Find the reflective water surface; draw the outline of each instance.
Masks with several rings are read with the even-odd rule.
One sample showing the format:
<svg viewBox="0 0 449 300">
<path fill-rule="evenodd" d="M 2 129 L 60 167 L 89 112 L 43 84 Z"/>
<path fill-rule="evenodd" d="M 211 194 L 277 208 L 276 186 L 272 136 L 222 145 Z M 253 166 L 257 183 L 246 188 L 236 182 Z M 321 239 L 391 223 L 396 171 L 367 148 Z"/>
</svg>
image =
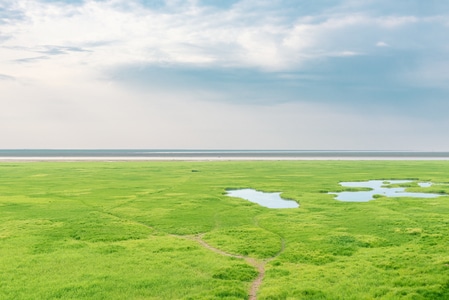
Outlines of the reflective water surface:
<svg viewBox="0 0 449 300">
<path fill-rule="evenodd" d="M 409 192 L 404 191 L 407 188 L 399 187 L 389 187 L 389 185 L 406 183 L 413 182 L 410 180 L 370 180 L 372 181 L 358 182 L 342 182 L 339 184 L 345 187 L 364 188 L 368 188 L 371 190 L 365 191 L 355 191 L 333 192 L 328 193 L 336 195 L 335 199 L 337 200 L 351 202 L 367 202 L 375 199 L 375 195 L 379 195 L 387 197 L 404 197 L 427 198 L 436 198 L 444 195 L 440 194 Z M 430 187 L 433 183 L 425 182 L 421 182 L 417 184 L 421 187 Z"/>
<path fill-rule="evenodd" d="M 295 201 L 291 200 L 287 200 L 280 197 L 280 192 L 272 193 L 267 193 L 259 191 L 252 189 L 240 189 L 236 190 L 227 190 L 227 196 L 241 198 L 268 208 L 296 208 L 300 205 Z"/>
</svg>

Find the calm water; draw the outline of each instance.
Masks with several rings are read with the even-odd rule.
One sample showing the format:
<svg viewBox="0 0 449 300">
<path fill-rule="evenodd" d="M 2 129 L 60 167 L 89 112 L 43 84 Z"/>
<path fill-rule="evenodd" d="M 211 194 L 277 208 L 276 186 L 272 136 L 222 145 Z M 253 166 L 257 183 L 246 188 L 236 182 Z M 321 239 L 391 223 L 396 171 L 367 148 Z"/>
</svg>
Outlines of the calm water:
<svg viewBox="0 0 449 300">
<path fill-rule="evenodd" d="M 298 202 L 291 200 L 287 200 L 280 197 L 280 193 L 268 193 L 262 192 L 252 189 L 241 189 L 237 190 L 227 190 L 227 196 L 241 198 L 268 208 L 295 208 L 299 207 Z"/>
<path fill-rule="evenodd" d="M 388 151 L 313 151 L 291 150 L 168 150 L 122 149 L 84 150 L 73 150 L 69 149 L 63 150 L 27 149 L 20 149 L 18 150 L 0 150 L 0 158 L 20 158 L 24 159 L 31 158 L 51 159 L 58 158 L 93 158 L 146 159 L 352 159 L 442 159 L 449 160 L 449 152 L 410 152 Z"/>
<path fill-rule="evenodd" d="M 413 181 L 407 180 L 370 180 L 372 181 L 360 182 L 343 182 L 339 184 L 345 187 L 364 188 L 370 188 L 370 191 L 357 191 L 335 192 L 328 193 L 336 195 L 335 199 L 337 200 L 349 202 L 367 202 L 375 199 L 373 195 L 381 195 L 387 197 L 403 197 L 426 198 L 434 198 L 439 197 L 444 195 L 440 194 L 407 192 L 404 190 L 407 188 L 397 187 L 387 187 L 391 184 L 395 184 L 408 183 Z M 419 186 L 424 187 L 430 187 L 432 183 L 427 182 L 418 183 Z"/>
</svg>

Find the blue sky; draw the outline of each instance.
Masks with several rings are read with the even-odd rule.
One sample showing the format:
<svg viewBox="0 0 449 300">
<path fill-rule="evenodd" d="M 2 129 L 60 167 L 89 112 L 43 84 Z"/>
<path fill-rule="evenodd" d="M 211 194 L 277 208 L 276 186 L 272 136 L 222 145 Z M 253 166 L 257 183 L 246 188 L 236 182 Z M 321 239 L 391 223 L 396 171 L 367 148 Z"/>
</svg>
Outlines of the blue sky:
<svg viewBox="0 0 449 300">
<path fill-rule="evenodd" d="M 438 0 L 328 0 L 316 1 L 294 0 L 185 0 L 0 0 L 0 148 L 99 148 L 309 149 L 404 150 L 449 151 L 449 119 L 446 115 L 449 108 L 449 2 Z"/>
</svg>

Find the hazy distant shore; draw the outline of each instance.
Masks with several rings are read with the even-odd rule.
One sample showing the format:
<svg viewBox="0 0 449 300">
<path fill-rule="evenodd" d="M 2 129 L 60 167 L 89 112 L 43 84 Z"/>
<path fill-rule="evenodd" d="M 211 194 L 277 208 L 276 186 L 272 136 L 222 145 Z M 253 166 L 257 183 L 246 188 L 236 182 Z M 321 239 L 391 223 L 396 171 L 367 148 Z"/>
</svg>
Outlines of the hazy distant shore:
<svg viewBox="0 0 449 300">
<path fill-rule="evenodd" d="M 449 152 L 424 152 L 402 151 L 323 151 L 279 150 L 142 150 L 137 150 L 0 150 L 0 161 L 4 162 L 49 161 L 272 161 L 305 160 L 449 160 Z"/>
</svg>

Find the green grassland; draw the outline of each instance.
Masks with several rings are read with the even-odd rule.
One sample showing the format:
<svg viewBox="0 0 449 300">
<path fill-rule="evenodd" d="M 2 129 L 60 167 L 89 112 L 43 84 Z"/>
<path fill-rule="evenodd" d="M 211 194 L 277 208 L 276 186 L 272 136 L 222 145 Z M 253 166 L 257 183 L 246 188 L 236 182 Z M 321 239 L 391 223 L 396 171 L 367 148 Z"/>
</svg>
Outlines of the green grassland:
<svg viewBox="0 0 449 300">
<path fill-rule="evenodd" d="M 410 183 L 408 190 L 449 194 L 449 161 L 269 161 L 265 162 L 64 162 L 0 163 L 0 299 L 248 299 L 249 289 L 259 271 L 242 256 L 265 263 L 265 276 L 258 292 L 259 299 L 449 299 L 449 196 L 430 199 L 382 197 L 366 203 L 339 202 L 327 193 L 345 190 L 338 182 L 378 179 L 407 179 L 431 181 L 437 184 L 426 189 Z M 267 192 L 283 192 L 282 197 L 297 200 L 301 207 L 294 209 L 269 209 L 241 199 L 225 196 L 225 190 L 231 188 L 252 188 Z M 214 248 L 235 256 L 223 255 Z"/>
</svg>

